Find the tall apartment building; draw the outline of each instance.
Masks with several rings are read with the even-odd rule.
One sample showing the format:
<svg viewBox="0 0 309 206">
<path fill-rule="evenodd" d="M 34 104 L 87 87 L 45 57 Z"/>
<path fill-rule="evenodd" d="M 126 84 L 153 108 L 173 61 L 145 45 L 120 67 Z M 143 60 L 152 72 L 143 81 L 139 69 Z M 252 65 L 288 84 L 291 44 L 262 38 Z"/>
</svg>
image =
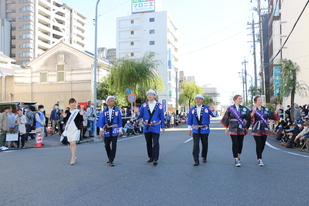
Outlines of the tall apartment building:
<svg viewBox="0 0 309 206">
<path fill-rule="evenodd" d="M 177 97 L 178 77 L 177 79 L 178 67 L 178 39 L 177 34 L 178 30 L 167 11 L 153 11 L 155 12 L 137 13 L 133 13 L 132 15 L 123 17 L 117 18 L 117 42 L 116 55 L 118 59 L 126 56 L 134 58 L 138 57 L 142 57 L 145 53 L 149 52 L 154 55 L 156 59 L 162 63 L 157 68 L 159 74 L 162 78 L 165 86 L 165 92 L 158 92 L 159 101 L 166 100 L 168 109 L 171 111 L 178 109 L 176 103 Z"/>
<path fill-rule="evenodd" d="M 6 19 L 12 23 L 11 58 L 15 59 L 17 64 L 24 65 L 41 54 L 54 45 L 62 41 L 75 47 L 81 49 L 83 49 L 85 45 L 85 19 L 87 18 L 67 5 L 54 0 L 0 0 L 0 18 Z"/>
<path fill-rule="evenodd" d="M 7 56 L 11 56 L 10 55 L 11 46 L 10 48 L 11 35 L 11 23 L 8 21 L 4 19 L 0 18 L 0 52 L 1 52 Z"/>
</svg>

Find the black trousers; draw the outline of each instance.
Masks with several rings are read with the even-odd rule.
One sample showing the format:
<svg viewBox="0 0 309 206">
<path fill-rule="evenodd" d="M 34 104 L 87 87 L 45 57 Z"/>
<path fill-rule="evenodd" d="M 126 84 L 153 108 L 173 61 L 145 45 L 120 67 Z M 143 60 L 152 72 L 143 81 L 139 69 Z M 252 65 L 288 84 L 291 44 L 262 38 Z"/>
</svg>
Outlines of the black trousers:
<svg viewBox="0 0 309 206">
<path fill-rule="evenodd" d="M 203 134 L 193 133 L 193 155 L 194 161 L 198 161 L 199 159 L 199 154 L 200 150 L 199 143 L 200 139 L 202 143 L 202 151 L 201 155 L 203 158 L 207 158 L 208 146 L 208 138 L 209 134 Z"/>
<path fill-rule="evenodd" d="M 28 141 L 28 138 L 30 135 L 31 139 L 35 139 L 36 138 L 32 135 L 34 134 L 29 133 L 31 132 L 31 125 L 29 124 L 24 125 L 26 126 L 26 129 L 25 140 Z"/>
<path fill-rule="evenodd" d="M 148 156 L 150 159 L 157 160 L 159 159 L 159 138 L 160 134 L 151 132 L 149 132 L 144 134 L 145 136 L 146 143 Z"/>
<path fill-rule="evenodd" d="M 16 142 L 17 146 L 17 149 L 20 145 L 21 143 L 21 147 L 24 147 L 25 143 L 25 134 L 20 134 L 19 132 L 18 137 L 18 141 Z"/>
<path fill-rule="evenodd" d="M 232 147 L 233 157 L 236 158 L 238 157 L 238 154 L 241 154 L 243 146 L 244 135 L 230 135 L 231 137 L 232 143 Z"/>
<path fill-rule="evenodd" d="M 104 137 L 105 148 L 106 150 L 107 156 L 110 162 L 113 162 L 116 154 L 117 142 L 118 136 L 114 136 L 110 137 Z"/>
<path fill-rule="evenodd" d="M 256 149 L 257 159 L 262 159 L 262 153 L 265 147 L 266 139 L 267 141 L 267 136 L 265 135 L 261 136 L 254 136 L 254 137 L 256 144 Z"/>
</svg>

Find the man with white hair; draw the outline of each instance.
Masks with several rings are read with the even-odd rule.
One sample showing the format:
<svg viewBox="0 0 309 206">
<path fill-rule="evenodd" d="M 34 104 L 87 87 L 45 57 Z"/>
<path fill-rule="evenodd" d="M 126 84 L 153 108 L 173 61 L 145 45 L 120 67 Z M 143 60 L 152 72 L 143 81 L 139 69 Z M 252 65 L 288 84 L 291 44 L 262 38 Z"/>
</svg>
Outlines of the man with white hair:
<svg viewBox="0 0 309 206">
<path fill-rule="evenodd" d="M 210 131 L 209 127 L 210 121 L 210 116 L 215 117 L 214 113 L 213 115 L 214 108 L 213 106 L 203 105 L 204 97 L 202 94 L 198 94 L 195 96 L 196 106 L 192 107 L 189 112 L 188 117 L 187 126 L 188 124 L 188 132 L 189 136 L 193 136 L 193 150 L 194 166 L 198 166 L 199 164 L 199 154 L 200 150 L 199 145 L 199 140 L 201 140 L 202 144 L 202 152 L 201 154 L 202 158 L 202 162 L 205 163 L 207 162 L 208 142 L 208 138 Z"/>
<path fill-rule="evenodd" d="M 106 104 L 109 106 L 103 110 L 96 125 L 96 126 L 100 128 L 100 134 L 98 135 L 102 136 L 104 132 L 104 140 L 107 156 L 109 160 L 107 163 L 112 167 L 114 167 L 115 166 L 113 162 L 116 154 L 117 141 L 118 135 L 119 137 L 122 133 L 122 122 L 121 111 L 117 108 L 114 106 L 115 102 L 115 97 L 113 96 L 108 96 L 106 100 Z M 110 147 L 110 144 L 112 144 L 112 147 Z"/>
<path fill-rule="evenodd" d="M 146 93 L 148 101 L 142 104 L 139 111 L 140 114 L 137 119 L 143 118 L 144 129 L 143 131 L 145 136 L 147 148 L 148 156 L 149 158 L 148 163 L 152 162 L 155 167 L 158 163 L 159 155 L 159 144 L 160 128 L 164 134 L 165 129 L 164 111 L 163 108 L 162 104 L 161 104 L 155 100 L 156 96 L 156 92 L 155 91 L 151 89 Z"/>
</svg>

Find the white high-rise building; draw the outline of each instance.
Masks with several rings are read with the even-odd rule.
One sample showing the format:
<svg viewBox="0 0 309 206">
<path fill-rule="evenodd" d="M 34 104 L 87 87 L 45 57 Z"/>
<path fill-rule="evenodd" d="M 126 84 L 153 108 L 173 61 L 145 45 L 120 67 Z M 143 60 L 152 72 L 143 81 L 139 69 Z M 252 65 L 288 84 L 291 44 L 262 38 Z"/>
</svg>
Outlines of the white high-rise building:
<svg viewBox="0 0 309 206">
<path fill-rule="evenodd" d="M 164 82 L 165 90 L 164 92 L 159 92 L 159 101 L 166 100 L 168 109 L 171 111 L 178 109 L 176 103 L 178 82 L 177 78 L 178 68 L 178 41 L 177 34 L 178 30 L 167 11 L 153 11 L 155 12 L 135 13 L 129 16 L 117 18 L 117 43 L 116 54 L 117 58 L 125 57 L 126 56 L 134 58 L 142 57 L 145 53 L 149 52 L 155 55 L 155 58 L 161 62 L 157 69 Z"/>
<path fill-rule="evenodd" d="M 7 56 L 10 56 L 10 51 L 11 47 L 10 43 L 11 39 L 11 23 L 8 21 L 4 19 L 0 18 L 0 52 L 1 52 Z"/>
<path fill-rule="evenodd" d="M 83 49 L 85 45 L 85 19 L 87 18 L 67 5 L 55 0 L 0 0 L 0 18 L 6 19 L 12 23 L 11 46 L 11 58 L 15 59 L 17 64 L 24 65 L 46 51 L 48 49 L 61 41 L 71 45 L 79 49 Z"/>
</svg>

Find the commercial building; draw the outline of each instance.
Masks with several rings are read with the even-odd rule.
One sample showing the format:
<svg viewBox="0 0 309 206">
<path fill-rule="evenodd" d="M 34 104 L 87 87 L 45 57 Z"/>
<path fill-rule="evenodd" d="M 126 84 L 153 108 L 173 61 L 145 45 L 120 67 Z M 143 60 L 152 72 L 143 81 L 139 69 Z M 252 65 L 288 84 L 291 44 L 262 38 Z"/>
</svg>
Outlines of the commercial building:
<svg viewBox="0 0 309 206">
<path fill-rule="evenodd" d="M 11 48 L 10 57 L 16 60 L 16 64 L 25 65 L 32 60 L 42 54 L 50 48 L 61 41 L 70 44 L 79 49 L 83 49 L 85 45 L 85 19 L 87 18 L 67 5 L 54 0 L 0 0 L 0 18 L 6 19 L 12 24 L 11 43 Z"/>
<path fill-rule="evenodd" d="M 136 4 L 132 4 L 132 15 L 123 17 L 117 18 L 117 37 L 116 54 L 117 58 L 127 57 L 132 58 L 138 58 L 143 56 L 144 54 L 149 53 L 155 55 L 155 59 L 159 60 L 162 63 L 156 68 L 163 81 L 166 90 L 158 93 L 159 101 L 166 100 L 168 110 L 173 111 L 178 110 L 177 100 L 178 96 L 178 29 L 173 21 L 167 11 L 160 11 L 160 1 L 142 1 L 136 0 Z M 147 11 L 141 10 L 136 11 L 136 9 L 137 3 L 144 4 Z M 151 6 L 156 3 L 156 8 Z"/>
<path fill-rule="evenodd" d="M 0 19 L 0 52 L 7 56 L 10 56 L 11 44 L 10 46 L 11 38 L 11 23 L 5 19 L 1 18 Z"/>
<path fill-rule="evenodd" d="M 306 0 L 269 0 L 269 26 L 270 52 L 271 70 L 270 74 L 274 81 L 276 81 L 276 76 L 280 70 L 280 59 L 287 59 L 292 61 L 299 65 L 300 69 L 299 75 L 297 77 L 297 81 L 309 85 L 309 64 L 308 66 L 309 58 L 309 29 L 308 25 L 309 17 L 309 9 L 305 9 L 302 15 L 284 47 L 282 49 L 277 57 L 275 57 L 293 28 L 296 22 L 304 8 L 307 2 Z M 296 93 L 295 100 L 299 105 L 308 104 L 309 98 L 307 97 L 303 97 L 298 93 Z M 289 104 L 291 98 L 286 98 L 283 100 L 285 105 Z M 274 95 L 278 95 L 278 88 L 274 88 Z"/>
</svg>

